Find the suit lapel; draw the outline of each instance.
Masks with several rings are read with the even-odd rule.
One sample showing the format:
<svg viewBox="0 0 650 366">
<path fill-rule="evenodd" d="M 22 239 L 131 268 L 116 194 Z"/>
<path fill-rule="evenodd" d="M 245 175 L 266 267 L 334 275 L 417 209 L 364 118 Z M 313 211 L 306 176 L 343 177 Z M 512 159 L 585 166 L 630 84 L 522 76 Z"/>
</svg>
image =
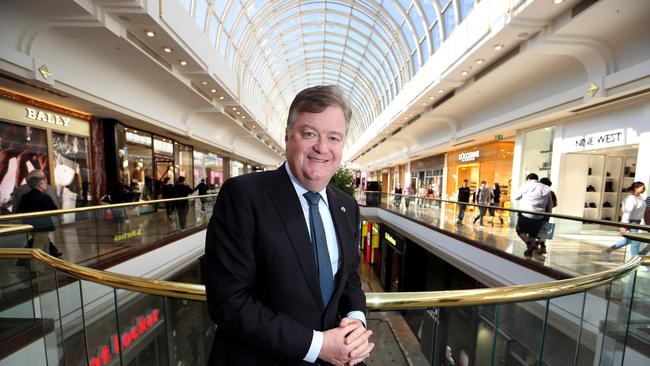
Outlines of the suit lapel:
<svg viewBox="0 0 650 366">
<path fill-rule="evenodd" d="M 318 271 L 313 247 L 300 203 L 294 188 L 283 164 L 270 178 L 271 184 L 269 195 L 280 217 L 283 222 L 292 246 L 297 257 L 301 268 L 311 291 L 323 311 L 324 309 L 318 276 Z"/>
</svg>

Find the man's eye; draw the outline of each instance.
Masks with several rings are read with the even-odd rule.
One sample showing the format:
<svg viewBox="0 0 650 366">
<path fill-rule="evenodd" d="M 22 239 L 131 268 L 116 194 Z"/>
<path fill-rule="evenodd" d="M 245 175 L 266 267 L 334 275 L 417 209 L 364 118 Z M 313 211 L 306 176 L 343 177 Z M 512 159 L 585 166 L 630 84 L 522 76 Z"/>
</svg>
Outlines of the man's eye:
<svg viewBox="0 0 650 366">
<path fill-rule="evenodd" d="M 312 138 L 316 136 L 317 135 L 313 132 L 308 131 L 304 131 L 302 135 L 303 135 L 304 138 Z"/>
<path fill-rule="evenodd" d="M 331 136 L 330 138 L 329 136 L 329 140 L 332 142 L 333 142 L 337 143 L 341 141 L 341 139 L 340 138 L 335 136 Z"/>
</svg>

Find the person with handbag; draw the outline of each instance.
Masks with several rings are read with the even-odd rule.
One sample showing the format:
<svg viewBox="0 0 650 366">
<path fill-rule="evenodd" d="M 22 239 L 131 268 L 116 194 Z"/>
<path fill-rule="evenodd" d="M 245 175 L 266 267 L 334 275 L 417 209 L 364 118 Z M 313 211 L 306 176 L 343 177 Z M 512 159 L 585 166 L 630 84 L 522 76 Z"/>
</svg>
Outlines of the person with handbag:
<svg viewBox="0 0 650 366">
<path fill-rule="evenodd" d="M 622 207 L 623 208 L 622 223 L 641 224 L 645 214 L 647 205 L 643 198 L 641 196 L 646 190 L 644 182 L 636 181 L 626 190 L 631 193 L 623 200 Z M 607 261 L 611 261 L 611 253 L 615 250 L 630 245 L 630 249 L 629 253 L 631 258 L 639 254 L 639 242 L 624 237 L 602 252 Z M 629 229 L 622 227 L 619 230 L 621 234 L 639 231 L 636 229 Z"/>
<path fill-rule="evenodd" d="M 525 183 L 516 194 L 512 197 L 513 201 L 520 201 L 518 208 L 527 212 L 519 212 L 518 217 L 516 231 L 519 237 L 523 240 L 527 247 L 523 255 L 528 258 L 532 257 L 533 251 L 536 247 L 537 238 L 540 230 L 544 224 L 544 215 L 538 215 L 530 212 L 552 212 L 552 201 L 549 187 L 539 182 L 537 174 L 531 173 L 527 175 Z"/>
</svg>

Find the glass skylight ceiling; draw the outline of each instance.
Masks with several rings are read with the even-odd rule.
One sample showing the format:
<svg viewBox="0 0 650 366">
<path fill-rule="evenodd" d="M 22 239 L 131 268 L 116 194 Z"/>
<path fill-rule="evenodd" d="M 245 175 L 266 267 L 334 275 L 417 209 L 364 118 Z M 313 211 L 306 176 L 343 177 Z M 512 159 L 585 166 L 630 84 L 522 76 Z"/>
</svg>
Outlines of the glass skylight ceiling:
<svg viewBox="0 0 650 366">
<path fill-rule="evenodd" d="M 296 93 L 307 87 L 320 84 L 337 84 L 343 89 L 353 108 L 353 117 L 349 127 L 347 144 L 361 135 L 415 74 L 473 8 L 475 0 L 367 0 L 345 1 L 179 0 L 236 73 L 243 88 L 265 108 L 268 126 L 269 132 L 282 139 L 290 103 Z"/>
</svg>

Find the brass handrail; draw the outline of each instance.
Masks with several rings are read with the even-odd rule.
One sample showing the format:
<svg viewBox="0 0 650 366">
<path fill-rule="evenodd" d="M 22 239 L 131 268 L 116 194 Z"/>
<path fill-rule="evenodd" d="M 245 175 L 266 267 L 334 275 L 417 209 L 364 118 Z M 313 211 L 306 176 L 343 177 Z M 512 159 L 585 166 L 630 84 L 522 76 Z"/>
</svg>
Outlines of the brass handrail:
<svg viewBox="0 0 650 366">
<path fill-rule="evenodd" d="M 89 211 L 95 211 L 116 208 L 145 205 L 150 205 L 156 203 L 160 203 L 207 198 L 215 197 L 219 194 L 215 193 L 216 194 L 201 195 L 184 197 L 153 200 L 132 202 L 112 204 L 108 204 L 82 207 L 35 212 L 4 215 L 0 215 L 0 221 L 17 220 L 28 218 L 59 215 Z"/>
<path fill-rule="evenodd" d="M 368 310 L 390 310 L 423 309 L 434 307 L 446 307 L 476 305 L 484 305 L 507 302 L 538 300 L 573 294 L 610 283 L 634 270 L 640 265 L 650 266 L 650 256 L 637 256 L 616 268 L 593 274 L 553 282 L 481 289 L 424 292 L 378 293 L 366 293 Z M 116 288 L 155 295 L 202 301 L 206 301 L 205 286 L 199 285 L 150 279 L 114 273 L 81 266 L 64 261 L 51 256 L 39 249 L 0 249 L 0 259 L 34 259 L 52 268 L 75 278 L 94 282 Z"/>
<path fill-rule="evenodd" d="M 20 224 L 0 224 L 0 236 L 8 235 L 26 232 L 30 232 L 33 228 L 33 226 L 32 225 Z"/>
<path fill-rule="evenodd" d="M 423 197 L 411 195 L 398 194 L 386 192 L 374 191 L 364 191 L 370 193 L 376 193 L 396 196 L 409 197 L 415 199 L 421 199 L 439 202 L 455 204 L 461 204 L 476 207 L 482 207 L 490 209 L 512 212 L 519 213 L 524 213 L 553 218 L 603 225 L 617 227 L 624 227 L 628 229 L 646 230 L 650 230 L 650 225 L 646 225 L 625 223 L 596 219 L 590 219 L 584 217 L 560 214 L 523 210 L 498 206 L 485 205 L 468 202 L 462 202 L 437 198 Z"/>
</svg>

